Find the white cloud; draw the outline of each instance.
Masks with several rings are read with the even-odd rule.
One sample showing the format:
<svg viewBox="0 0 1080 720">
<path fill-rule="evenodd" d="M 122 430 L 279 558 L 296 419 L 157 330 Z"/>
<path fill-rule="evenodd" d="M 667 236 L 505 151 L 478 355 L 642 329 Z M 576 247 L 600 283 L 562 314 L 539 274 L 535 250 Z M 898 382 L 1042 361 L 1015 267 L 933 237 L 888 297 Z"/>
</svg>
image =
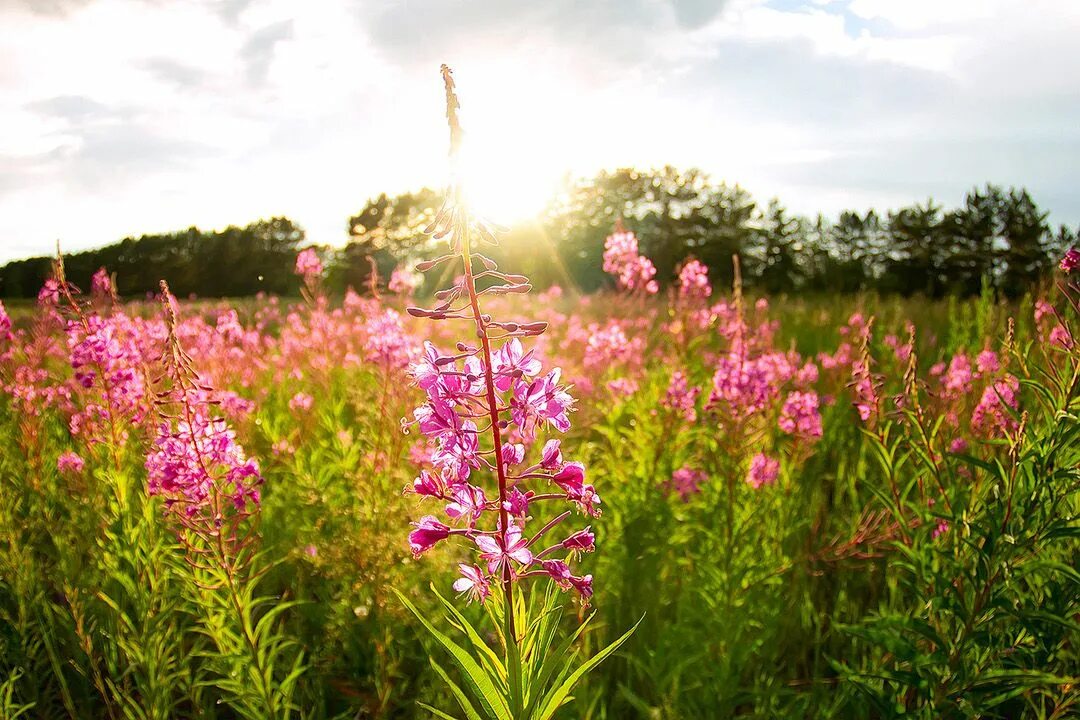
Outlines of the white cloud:
<svg viewBox="0 0 1080 720">
<path fill-rule="evenodd" d="M 1080 208 L 1062 163 L 1080 143 L 1075 119 L 1080 103 L 1074 84 L 1080 65 L 1072 46 L 1080 20 L 1070 0 L 1007 3 L 1003 0 L 726 0 L 552 0 L 547 3 L 341 1 L 298 4 L 287 0 L 200 0 L 182 3 L 106 0 L 41 4 L 0 0 L 0 249 L 0 260 L 50 250 L 57 236 L 71 249 L 107 243 L 127 234 L 246 222 L 273 214 L 288 214 L 305 226 L 314 242 L 343 242 L 345 220 L 370 194 L 442 183 L 446 162 L 438 63 L 449 60 L 456 68 L 475 160 L 493 198 L 521 184 L 540 195 L 568 170 L 585 175 L 605 166 L 662 164 L 697 165 L 803 211 L 914 201 L 931 193 L 955 200 L 971 185 L 988 180 L 1027 185 L 1066 221 L 1080 221 Z"/>
</svg>

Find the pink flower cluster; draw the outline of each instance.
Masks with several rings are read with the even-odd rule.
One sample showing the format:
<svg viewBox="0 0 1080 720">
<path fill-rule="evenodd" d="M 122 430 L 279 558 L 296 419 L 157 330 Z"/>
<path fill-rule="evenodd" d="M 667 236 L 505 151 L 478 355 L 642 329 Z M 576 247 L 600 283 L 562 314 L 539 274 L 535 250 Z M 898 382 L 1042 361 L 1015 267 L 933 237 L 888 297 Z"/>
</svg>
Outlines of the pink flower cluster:
<svg viewBox="0 0 1080 720">
<path fill-rule="evenodd" d="M 298 275 L 305 278 L 314 278 L 323 274 L 324 268 L 314 248 L 307 248 L 298 253 L 296 260 L 294 272 Z"/>
<path fill-rule="evenodd" d="M 819 399 L 817 393 L 811 391 L 805 392 L 795 391 L 788 395 L 782 407 L 778 423 L 779 428 L 784 432 L 793 435 L 802 440 L 815 441 L 822 436 L 822 421 L 819 409 Z"/>
<path fill-rule="evenodd" d="M 148 493 L 165 497 L 167 508 L 181 511 L 189 517 L 203 513 L 218 515 L 223 508 L 213 506 L 217 494 L 229 498 L 236 508 L 242 510 L 250 503 L 257 507 L 260 502 L 260 487 L 263 481 L 257 462 L 247 457 L 225 419 L 208 417 L 205 393 L 190 390 L 181 400 L 181 419 L 174 421 L 162 421 L 158 428 L 153 450 L 147 455 L 145 466 L 148 473 Z"/>
<path fill-rule="evenodd" d="M 490 414 L 488 390 L 494 391 L 496 406 L 508 417 L 500 422 L 531 446 L 538 432 L 548 426 L 563 433 L 570 428 L 568 415 L 574 401 L 559 383 L 561 372 L 557 367 L 544 375 L 540 364 L 515 336 L 491 356 L 491 388 L 486 383 L 487 371 L 476 347 L 459 344 L 457 355 L 444 356 L 428 341 L 422 357 L 410 372 L 428 399 L 413 412 L 418 429 L 435 444 L 433 471 L 423 470 L 410 489 L 413 494 L 445 503 L 445 513 L 457 527 L 446 525 L 433 516 L 424 516 L 410 535 L 410 545 L 417 556 L 450 536 L 460 536 L 474 543 L 486 562 L 487 573 L 475 566 L 462 568 L 473 598 L 485 600 L 491 582 L 506 573 L 515 578 L 540 574 L 549 576 L 565 588 L 576 587 L 586 602 L 591 592 L 591 577 L 577 578 L 569 574 L 564 562 L 543 560 L 553 553 L 572 548 L 563 542 L 536 553 L 529 549 L 550 527 L 526 539 L 523 532 L 533 516 L 535 503 L 560 499 L 571 502 L 587 515 L 599 516 L 600 497 L 586 480 L 583 464 L 564 461 L 559 439 L 547 440 L 538 460 L 528 463 L 525 443 L 501 445 L 501 457 L 495 457 L 495 448 L 484 446 L 476 421 Z M 474 471 L 498 472 L 498 463 L 506 481 L 503 504 L 475 484 Z M 478 528 L 488 516 L 496 516 L 494 529 L 482 530 Z M 591 536 L 579 549 L 592 550 Z M 508 518 L 504 531 L 502 517 Z M 538 483 L 547 487 L 532 489 Z"/>
<path fill-rule="evenodd" d="M 99 422 L 112 418 L 114 432 L 120 429 L 120 420 L 125 424 L 140 421 L 144 414 L 145 382 L 141 371 L 142 357 L 133 339 L 118 324 L 123 316 L 104 318 L 94 315 L 82 321 L 70 321 L 67 327 L 67 338 L 71 366 L 74 370 L 75 379 L 85 389 L 97 388 L 98 395 L 87 402 L 83 410 L 72 415 L 70 424 L 73 434 L 97 432 Z M 121 432 L 115 439 L 121 442 L 125 434 Z"/>
<path fill-rule="evenodd" d="M 659 287 L 655 279 L 656 269 L 651 260 L 638 252 L 638 241 L 634 233 L 617 227 L 615 232 L 606 238 L 603 259 L 603 268 L 605 272 L 616 276 L 619 288 L 630 291 L 641 290 L 649 294 L 658 293 Z"/>
<path fill-rule="evenodd" d="M 640 338 L 629 339 L 621 324 L 616 320 L 610 320 L 607 325 L 602 327 L 595 323 L 590 325 L 588 337 L 586 341 L 583 362 L 587 369 L 607 368 L 617 364 L 624 364 L 640 356 L 643 343 Z"/>
<path fill-rule="evenodd" d="M 1018 409 L 1019 380 L 1013 375 L 1008 374 L 995 381 L 985 389 L 972 415 L 971 422 L 973 429 L 987 437 L 1004 436 L 1017 428 L 1017 422 L 1008 411 Z"/>
<path fill-rule="evenodd" d="M 1063 257 L 1059 265 L 1060 269 L 1068 274 L 1073 270 L 1080 266 L 1080 251 L 1075 248 L 1070 248 Z"/>
<path fill-rule="evenodd" d="M 751 460 L 747 477 L 747 483 L 751 485 L 754 489 L 760 489 L 761 487 L 775 483 L 779 473 L 779 460 L 769 457 L 763 453 L 757 453 Z"/>
<path fill-rule="evenodd" d="M 387 310 L 370 318 L 364 325 L 363 331 L 366 339 L 367 359 L 378 364 L 393 367 L 403 367 L 409 364 L 415 355 L 413 348 L 413 338 L 407 333 L 400 314 L 392 309 Z"/>
<path fill-rule="evenodd" d="M 60 473 L 64 475 L 77 475 L 83 472 L 85 464 L 85 460 L 76 453 L 72 451 L 66 451 L 57 458 L 57 468 Z"/>
<path fill-rule="evenodd" d="M 685 466 L 673 472 L 671 480 L 671 487 L 680 497 L 683 502 L 688 501 L 690 497 L 700 492 L 700 487 L 708 478 L 707 474 L 703 471 Z"/>
<path fill-rule="evenodd" d="M 678 290 L 681 298 L 693 300 L 704 300 L 710 297 L 712 293 L 712 288 L 709 282 L 707 266 L 695 259 L 691 259 L 684 264 L 678 273 Z"/>
<path fill-rule="evenodd" d="M 404 295 L 410 295 L 420 284 L 421 278 L 416 274 L 404 269 L 395 268 L 392 272 L 388 285 L 388 288 L 391 292 Z"/>
<path fill-rule="evenodd" d="M 697 420 L 696 403 L 701 389 L 695 386 L 690 386 L 686 375 L 680 371 L 676 371 L 672 377 L 665 395 L 660 404 L 666 408 L 674 411 L 690 424 Z"/>
</svg>

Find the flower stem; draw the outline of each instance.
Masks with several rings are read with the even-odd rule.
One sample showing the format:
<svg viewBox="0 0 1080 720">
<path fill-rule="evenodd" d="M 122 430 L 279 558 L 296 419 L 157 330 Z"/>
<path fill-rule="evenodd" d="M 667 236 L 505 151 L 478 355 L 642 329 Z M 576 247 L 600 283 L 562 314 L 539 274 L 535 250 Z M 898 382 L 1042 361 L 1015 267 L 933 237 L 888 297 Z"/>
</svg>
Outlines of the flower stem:
<svg viewBox="0 0 1080 720">
<path fill-rule="evenodd" d="M 506 535 L 508 528 L 508 514 L 505 507 L 506 497 L 506 480 L 505 465 L 502 459 L 502 442 L 499 413 L 496 397 L 492 368 L 490 344 L 486 325 L 479 307 L 478 297 L 473 276 L 468 216 L 463 209 L 459 221 L 461 251 L 464 267 L 465 283 L 481 346 L 488 411 L 490 417 L 495 461 L 499 490 L 499 516 L 500 520 L 499 537 L 502 548 L 506 550 Z M 504 564 L 502 582 L 506 604 L 508 635 L 506 643 L 517 643 L 514 618 L 513 599 L 513 573 L 509 561 Z"/>
</svg>

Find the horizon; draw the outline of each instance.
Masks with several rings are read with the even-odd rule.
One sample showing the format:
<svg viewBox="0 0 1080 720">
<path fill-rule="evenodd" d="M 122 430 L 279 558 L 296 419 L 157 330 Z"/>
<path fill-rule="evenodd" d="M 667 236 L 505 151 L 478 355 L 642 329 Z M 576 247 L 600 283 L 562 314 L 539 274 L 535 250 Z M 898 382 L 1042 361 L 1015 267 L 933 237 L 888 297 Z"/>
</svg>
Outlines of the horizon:
<svg viewBox="0 0 1080 720">
<path fill-rule="evenodd" d="M 797 214 L 834 216 L 841 210 L 888 209 L 932 199 L 948 208 L 959 204 L 967 190 L 989 183 L 1027 188 L 1055 224 L 1080 225 L 1080 200 L 1072 193 L 1066 160 L 1080 147 L 1080 93 L 1068 83 L 1080 68 L 1070 43 L 1080 26 L 1080 12 L 1063 0 L 1043 0 L 1019 8 L 1003 0 L 957 0 L 944 9 L 926 0 L 748 0 L 506 7 L 476 0 L 453 8 L 420 2 L 401 8 L 346 2 L 299 9 L 275 0 L 236 0 L 157 5 L 135 0 L 9 1 L 2 4 L 5 69 L 0 75 L 0 116 L 11 129 L 0 150 L 0 262 L 51 254 L 58 238 L 68 253 L 100 247 L 131 237 L 196 227 L 214 230 L 283 214 L 304 227 L 312 244 L 340 246 L 347 242 L 346 221 L 371 196 L 441 186 L 446 170 L 438 64 L 447 61 L 456 71 L 472 158 L 467 175 L 477 199 L 499 221 L 514 222 L 537 210 L 565 176 L 588 177 L 605 167 L 699 167 L 718 182 L 741 185 L 762 205 L 775 196 Z M 190 37 L 200 37 L 199 55 L 192 57 Z"/>
</svg>

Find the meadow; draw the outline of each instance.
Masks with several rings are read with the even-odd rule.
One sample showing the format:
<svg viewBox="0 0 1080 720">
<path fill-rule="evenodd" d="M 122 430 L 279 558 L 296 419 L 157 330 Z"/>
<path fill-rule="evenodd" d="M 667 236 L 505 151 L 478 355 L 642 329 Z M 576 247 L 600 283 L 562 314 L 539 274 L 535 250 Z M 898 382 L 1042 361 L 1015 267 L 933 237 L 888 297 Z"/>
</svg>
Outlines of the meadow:
<svg viewBox="0 0 1080 720">
<path fill-rule="evenodd" d="M 540 424 L 509 423 L 505 467 L 550 468 L 572 514 L 553 534 L 588 528 L 558 544 L 577 557 L 574 576 L 533 556 L 469 577 L 469 545 L 421 535 L 428 517 L 470 538 L 477 517 L 500 509 L 467 483 L 442 487 L 449 441 L 429 431 L 433 372 L 441 389 L 479 377 L 461 357 L 440 360 L 470 333 L 416 311 L 409 274 L 333 299 L 321 292 L 319 258 L 301 253 L 304 298 L 178 301 L 164 290 L 155 301 L 119 302 L 104 271 L 86 294 L 65 281 L 61 264 L 36 303 L 0 313 L 0 716 L 35 718 L 301 717 L 306 718 L 526 717 L 459 701 L 471 666 L 438 636 L 468 636 L 473 655 L 505 675 L 479 646 L 500 647 L 500 578 L 550 574 L 552 582 L 517 599 L 521 642 L 539 629 L 569 638 L 558 654 L 587 658 L 620 638 L 624 641 L 551 709 L 559 718 L 888 717 L 1071 717 L 1080 707 L 1079 470 L 1075 283 L 1064 273 L 1020 302 L 903 300 L 873 296 L 755 297 L 710 285 L 703 266 L 687 265 L 669 292 L 650 286 L 631 232 L 617 232 L 605 254 L 621 290 L 587 296 L 554 287 L 533 295 L 479 291 L 485 315 L 543 320 L 547 332 L 524 338 L 534 355 L 510 357 L 524 325 L 503 325 L 511 339 L 491 341 L 515 383 L 559 366 L 567 400 Z M 561 513 L 527 502 L 508 511 L 533 530 Z M 573 489 L 559 477 L 577 467 L 588 476 Z M 549 613 L 528 614 L 538 595 L 549 600 Z"/>
</svg>

